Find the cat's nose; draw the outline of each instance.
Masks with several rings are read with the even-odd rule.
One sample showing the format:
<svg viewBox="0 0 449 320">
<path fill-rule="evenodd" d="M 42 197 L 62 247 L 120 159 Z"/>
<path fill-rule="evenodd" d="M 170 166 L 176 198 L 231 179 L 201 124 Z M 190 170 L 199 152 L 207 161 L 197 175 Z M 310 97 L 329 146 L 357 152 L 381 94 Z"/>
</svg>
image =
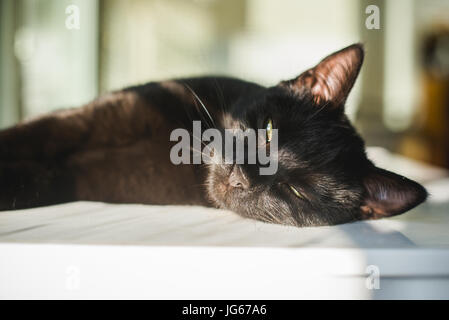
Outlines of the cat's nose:
<svg viewBox="0 0 449 320">
<path fill-rule="evenodd" d="M 234 168 L 233 168 L 229 177 L 229 185 L 234 188 L 247 189 L 249 188 L 249 182 L 247 178 L 244 174 L 240 166 L 234 164 Z"/>
</svg>

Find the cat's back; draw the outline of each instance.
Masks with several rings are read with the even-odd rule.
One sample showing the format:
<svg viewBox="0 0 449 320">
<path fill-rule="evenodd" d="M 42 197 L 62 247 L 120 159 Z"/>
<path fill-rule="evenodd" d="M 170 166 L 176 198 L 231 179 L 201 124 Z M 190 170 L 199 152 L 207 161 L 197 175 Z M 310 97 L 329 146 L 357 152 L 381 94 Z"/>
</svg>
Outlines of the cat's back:
<svg viewBox="0 0 449 320">
<path fill-rule="evenodd" d="M 260 86 L 237 79 L 222 77 L 200 77 L 153 82 L 131 87 L 102 96 L 95 101 L 85 111 L 93 114 L 96 118 L 90 135 L 94 140 L 88 143 L 92 146 L 72 155 L 69 160 L 70 165 L 78 170 L 77 191 L 78 197 L 85 200 L 106 199 L 111 202 L 122 202 L 200 204 L 205 204 L 204 191 L 200 190 L 203 183 L 202 174 L 196 166 L 175 166 L 170 159 L 170 150 L 174 143 L 169 138 L 174 129 L 183 128 L 192 131 L 192 121 L 207 121 L 205 108 L 213 119 L 218 119 L 226 108 L 250 90 L 257 90 Z M 104 181 L 104 183 L 93 183 L 96 181 Z"/>
<path fill-rule="evenodd" d="M 121 92 L 132 93 L 150 104 L 149 106 L 155 107 L 169 115 L 171 111 L 175 111 L 180 107 L 193 106 L 201 102 L 213 111 L 217 108 L 223 109 L 229 106 L 243 96 L 248 95 L 248 93 L 262 89 L 263 87 L 257 84 L 236 78 L 221 76 L 204 76 L 200 77 L 182 78 L 148 83 L 126 88 Z"/>
</svg>

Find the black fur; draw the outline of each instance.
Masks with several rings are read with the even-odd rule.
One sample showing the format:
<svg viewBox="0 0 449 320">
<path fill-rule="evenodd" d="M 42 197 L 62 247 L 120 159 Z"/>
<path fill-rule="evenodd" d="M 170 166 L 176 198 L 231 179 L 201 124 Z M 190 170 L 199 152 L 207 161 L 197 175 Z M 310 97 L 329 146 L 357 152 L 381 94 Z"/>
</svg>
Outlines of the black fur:
<svg viewBox="0 0 449 320">
<path fill-rule="evenodd" d="M 206 77 L 175 80 L 132 87 L 106 95 L 81 108 L 51 114 L 0 132 L 0 209 L 18 209 L 77 200 L 91 200 L 121 203 L 132 202 L 155 204 L 192 204 L 220 207 L 232 210 L 243 216 L 264 221 L 299 226 L 331 225 L 365 219 L 374 219 L 403 213 L 425 200 L 427 193 L 423 187 L 408 179 L 375 167 L 366 157 L 364 143 L 344 113 L 344 103 L 363 63 L 363 47 L 355 44 L 326 58 L 319 64 L 296 78 L 269 88 L 236 79 L 221 77 Z M 201 120 L 204 129 L 213 126 L 200 104 L 203 103 L 213 118 L 214 126 L 221 130 L 231 127 L 261 129 L 269 117 L 274 127 L 279 133 L 279 166 L 276 175 L 259 176 L 258 165 L 239 164 L 173 165 L 168 156 L 173 142 L 169 141 L 170 132 L 177 128 L 191 129 L 193 120 Z M 289 186 L 294 186 L 300 196 L 292 192 Z"/>
</svg>

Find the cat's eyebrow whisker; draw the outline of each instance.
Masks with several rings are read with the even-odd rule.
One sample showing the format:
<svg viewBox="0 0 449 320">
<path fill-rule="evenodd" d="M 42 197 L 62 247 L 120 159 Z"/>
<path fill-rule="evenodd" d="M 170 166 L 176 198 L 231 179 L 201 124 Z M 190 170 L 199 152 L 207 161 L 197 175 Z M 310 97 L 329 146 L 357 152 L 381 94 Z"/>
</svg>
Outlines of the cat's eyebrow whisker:
<svg viewBox="0 0 449 320">
<path fill-rule="evenodd" d="M 226 114 L 227 105 L 226 107 L 226 102 L 225 100 L 223 91 L 218 82 L 217 79 L 214 79 L 214 85 L 216 89 L 217 93 L 218 103 L 220 107 L 223 116 L 224 115 Z"/>
<path fill-rule="evenodd" d="M 208 128 L 209 126 L 210 128 L 210 124 L 208 123 L 207 123 L 206 119 L 200 111 L 199 109 L 197 100 L 193 91 L 193 89 L 191 89 L 191 87 L 184 83 L 182 84 L 191 92 L 193 97 L 195 98 L 194 101 L 194 105 L 196 109 L 197 113 L 200 117 L 201 122 L 205 122 Z M 181 105 L 186 113 L 189 120 L 190 121 L 195 121 L 192 116 L 188 111 L 188 109 L 186 105 L 182 104 Z M 192 130 L 188 129 L 187 129 L 191 134 L 192 132 Z"/>
<path fill-rule="evenodd" d="M 189 121 L 193 122 L 194 120 L 192 116 L 188 110 L 187 106 L 186 105 L 181 103 L 180 106 L 181 104 L 181 106 L 184 110 L 186 114 Z M 178 120 L 176 121 L 183 126 L 183 125 L 182 121 Z M 189 130 L 188 128 L 187 130 Z"/>
<path fill-rule="evenodd" d="M 212 117 L 207 109 L 205 105 L 195 92 L 189 85 L 185 84 L 184 84 L 189 90 L 197 101 L 199 102 L 203 109 L 206 113 L 207 115 L 214 127 L 216 127 L 215 123 Z"/>
</svg>

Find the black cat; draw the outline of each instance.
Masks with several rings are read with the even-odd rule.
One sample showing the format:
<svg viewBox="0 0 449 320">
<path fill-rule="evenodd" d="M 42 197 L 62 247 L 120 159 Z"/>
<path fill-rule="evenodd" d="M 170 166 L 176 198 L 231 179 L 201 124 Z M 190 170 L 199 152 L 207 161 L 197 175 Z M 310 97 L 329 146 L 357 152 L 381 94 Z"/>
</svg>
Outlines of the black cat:
<svg viewBox="0 0 449 320">
<path fill-rule="evenodd" d="M 206 77 L 176 80 L 142 85 L 107 94 L 81 108 L 57 112 L 18 125 L 0 132 L 0 210 L 6 210 L 32 207 L 78 200 L 88 200 L 118 203 L 187 204 L 219 207 L 229 209 L 245 217 L 269 222 L 299 226 L 331 225 L 364 219 L 373 219 L 400 214 L 426 200 L 427 192 L 421 185 L 406 178 L 376 167 L 367 159 L 363 142 L 344 114 L 345 101 L 358 75 L 364 56 L 363 46 L 356 44 L 330 55 L 316 66 L 293 79 L 268 88 L 241 80 L 222 77 Z M 191 129 L 193 120 L 202 121 L 204 128 L 274 128 L 278 130 L 278 171 L 273 175 L 259 175 L 258 164 L 215 164 L 175 165 L 169 160 L 170 149 L 176 143 L 169 140 L 171 132 L 178 128 Z"/>
</svg>

